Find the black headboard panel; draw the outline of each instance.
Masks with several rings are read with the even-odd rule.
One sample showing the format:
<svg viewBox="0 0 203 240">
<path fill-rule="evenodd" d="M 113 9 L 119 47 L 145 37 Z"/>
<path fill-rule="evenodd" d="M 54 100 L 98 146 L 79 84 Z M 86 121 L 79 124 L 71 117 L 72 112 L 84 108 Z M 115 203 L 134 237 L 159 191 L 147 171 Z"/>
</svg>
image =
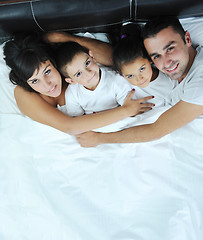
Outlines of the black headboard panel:
<svg viewBox="0 0 203 240">
<path fill-rule="evenodd" d="M 87 31 L 98 32 L 109 32 L 127 21 L 139 21 L 143 22 L 152 17 L 159 15 L 173 15 L 181 17 L 203 16 L 203 0 L 30 0 L 0 0 L 0 40 L 1 42 L 12 36 L 15 32 L 31 30 L 38 31 L 56 31 L 61 30 L 73 32 L 83 32 Z"/>
</svg>

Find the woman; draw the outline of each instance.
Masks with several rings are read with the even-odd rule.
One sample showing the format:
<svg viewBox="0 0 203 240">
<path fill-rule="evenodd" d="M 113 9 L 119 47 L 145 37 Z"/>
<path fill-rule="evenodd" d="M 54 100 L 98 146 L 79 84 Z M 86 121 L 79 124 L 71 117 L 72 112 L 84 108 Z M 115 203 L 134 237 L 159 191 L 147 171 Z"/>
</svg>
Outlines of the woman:
<svg viewBox="0 0 203 240">
<path fill-rule="evenodd" d="M 38 36 L 31 34 L 18 34 L 14 39 L 6 43 L 4 49 L 5 60 L 8 66 L 11 68 L 10 77 L 11 82 L 17 85 L 14 91 L 14 95 L 18 106 L 22 113 L 34 120 L 41 123 L 48 125 L 66 133 L 75 135 L 86 131 L 102 127 L 130 116 L 149 110 L 152 104 L 142 102 L 145 102 L 153 97 L 148 97 L 137 100 L 132 100 L 133 91 L 128 95 L 123 105 L 118 107 L 117 108 L 91 115 L 85 115 L 78 117 L 71 117 L 60 111 L 55 107 L 65 105 L 65 91 L 68 86 L 62 79 L 60 74 L 56 68 L 52 55 L 51 49 L 44 43 L 40 40 Z M 109 44 L 103 44 L 98 51 L 96 41 L 91 41 L 90 44 L 92 52 L 96 49 L 96 51 L 106 52 L 106 50 L 101 48 L 107 48 Z"/>
</svg>

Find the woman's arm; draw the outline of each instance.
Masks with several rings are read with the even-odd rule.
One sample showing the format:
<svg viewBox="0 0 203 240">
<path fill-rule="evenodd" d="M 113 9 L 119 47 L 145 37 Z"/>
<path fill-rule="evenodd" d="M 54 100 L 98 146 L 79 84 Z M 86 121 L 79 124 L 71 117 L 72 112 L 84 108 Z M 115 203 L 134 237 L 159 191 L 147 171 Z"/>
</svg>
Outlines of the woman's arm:
<svg viewBox="0 0 203 240">
<path fill-rule="evenodd" d="M 81 146 L 86 147 L 92 147 L 96 146 L 100 144 L 109 143 L 130 143 L 145 142 L 155 140 L 160 138 L 178 129 L 200 116 L 203 112 L 203 106 L 189 103 L 181 101 L 165 112 L 159 117 L 157 121 L 152 124 L 142 125 L 125 129 L 121 131 L 112 133 L 103 133 L 89 132 L 81 134 L 76 137 Z"/>
<path fill-rule="evenodd" d="M 111 66 L 113 65 L 112 56 L 112 46 L 109 44 L 95 39 L 73 35 L 69 34 L 65 32 L 49 32 L 51 33 L 46 33 L 44 36 L 44 40 L 49 43 L 57 43 L 61 42 L 74 41 L 87 48 L 92 51 L 94 58 L 96 62 L 102 64 L 102 65 Z"/>
<path fill-rule="evenodd" d="M 121 106 L 114 109 L 109 110 L 95 114 L 79 116 L 80 117 L 71 117 L 63 113 L 50 104 L 46 101 L 38 94 L 33 92 L 29 92 L 18 86 L 17 86 L 14 92 L 17 104 L 22 113 L 36 121 L 50 126 L 66 133 L 75 135 L 83 132 L 102 127 L 123 119 L 151 109 L 152 104 L 148 103 L 142 103 L 152 98 L 153 97 L 148 97 L 136 100 L 131 99 L 134 93 L 132 90 L 127 97 L 125 103 Z"/>
</svg>

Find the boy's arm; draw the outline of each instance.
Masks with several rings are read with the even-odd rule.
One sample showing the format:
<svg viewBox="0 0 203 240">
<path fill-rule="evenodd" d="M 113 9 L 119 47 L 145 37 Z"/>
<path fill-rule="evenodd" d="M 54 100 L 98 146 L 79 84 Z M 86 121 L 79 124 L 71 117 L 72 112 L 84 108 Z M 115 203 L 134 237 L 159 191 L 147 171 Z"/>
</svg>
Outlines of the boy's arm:
<svg viewBox="0 0 203 240">
<path fill-rule="evenodd" d="M 51 33 L 46 33 L 44 36 L 44 40 L 49 43 L 57 43 L 61 42 L 74 41 L 87 48 L 92 51 L 94 58 L 96 62 L 106 66 L 111 66 L 113 65 L 112 56 L 112 46 L 109 44 L 95 39 L 84 37 L 73 35 L 70 34 L 65 32 L 49 32 Z"/>
<path fill-rule="evenodd" d="M 69 85 L 67 90 L 66 91 L 67 98 L 66 99 L 66 106 L 67 114 L 70 116 L 75 116 L 73 117 L 80 116 L 84 115 L 84 110 L 81 106 L 79 102 L 72 90 L 71 85 Z M 75 87 L 74 85 L 73 87 Z"/>
<path fill-rule="evenodd" d="M 91 147 L 106 143 L 130 143 L 145 142 L 155 140 L 160 138 L 178 129 L 200 116 L 203 112 L 203 105 L 198 105 L 189 103 L 187 102 L 181 101 L 162 114 L 154 124 L 148 124 L 129 128 L 118 132 L 112 133 L 103 133 L 89 132 L 78 135 L 77 138 L 78 142 L 84 147 Z"/>
<path fill-rule="evenodd" d="M 114 84 L 114 88 L 116 100 L 119 105 L 123 105 L 124 102 L 126 97 L 128 94 L 132 89 L 132 87 L 126 79 L 118 74 L 116 76 L 115 74 Z"/>
</svg>

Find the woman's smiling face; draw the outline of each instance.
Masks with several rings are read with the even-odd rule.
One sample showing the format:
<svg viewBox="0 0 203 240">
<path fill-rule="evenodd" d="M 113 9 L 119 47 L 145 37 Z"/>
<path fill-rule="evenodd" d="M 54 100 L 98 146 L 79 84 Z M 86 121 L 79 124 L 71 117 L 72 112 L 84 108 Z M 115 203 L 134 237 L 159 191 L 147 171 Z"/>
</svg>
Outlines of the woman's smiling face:
<svg viewBox="0 0 203 240">
<path fill-rule="evenodd" d="M 52 97 L 57 97 L 61 94 L 62 84 L 62 79 L 60 74 L 58 71 L 48 59 L 46 62 L 40 64 L 39 69 L 36 69 L 33 74 L 27 81 L 28 85 L 37 92 L 43 95 L 44 95 Z"/>
</svg>

